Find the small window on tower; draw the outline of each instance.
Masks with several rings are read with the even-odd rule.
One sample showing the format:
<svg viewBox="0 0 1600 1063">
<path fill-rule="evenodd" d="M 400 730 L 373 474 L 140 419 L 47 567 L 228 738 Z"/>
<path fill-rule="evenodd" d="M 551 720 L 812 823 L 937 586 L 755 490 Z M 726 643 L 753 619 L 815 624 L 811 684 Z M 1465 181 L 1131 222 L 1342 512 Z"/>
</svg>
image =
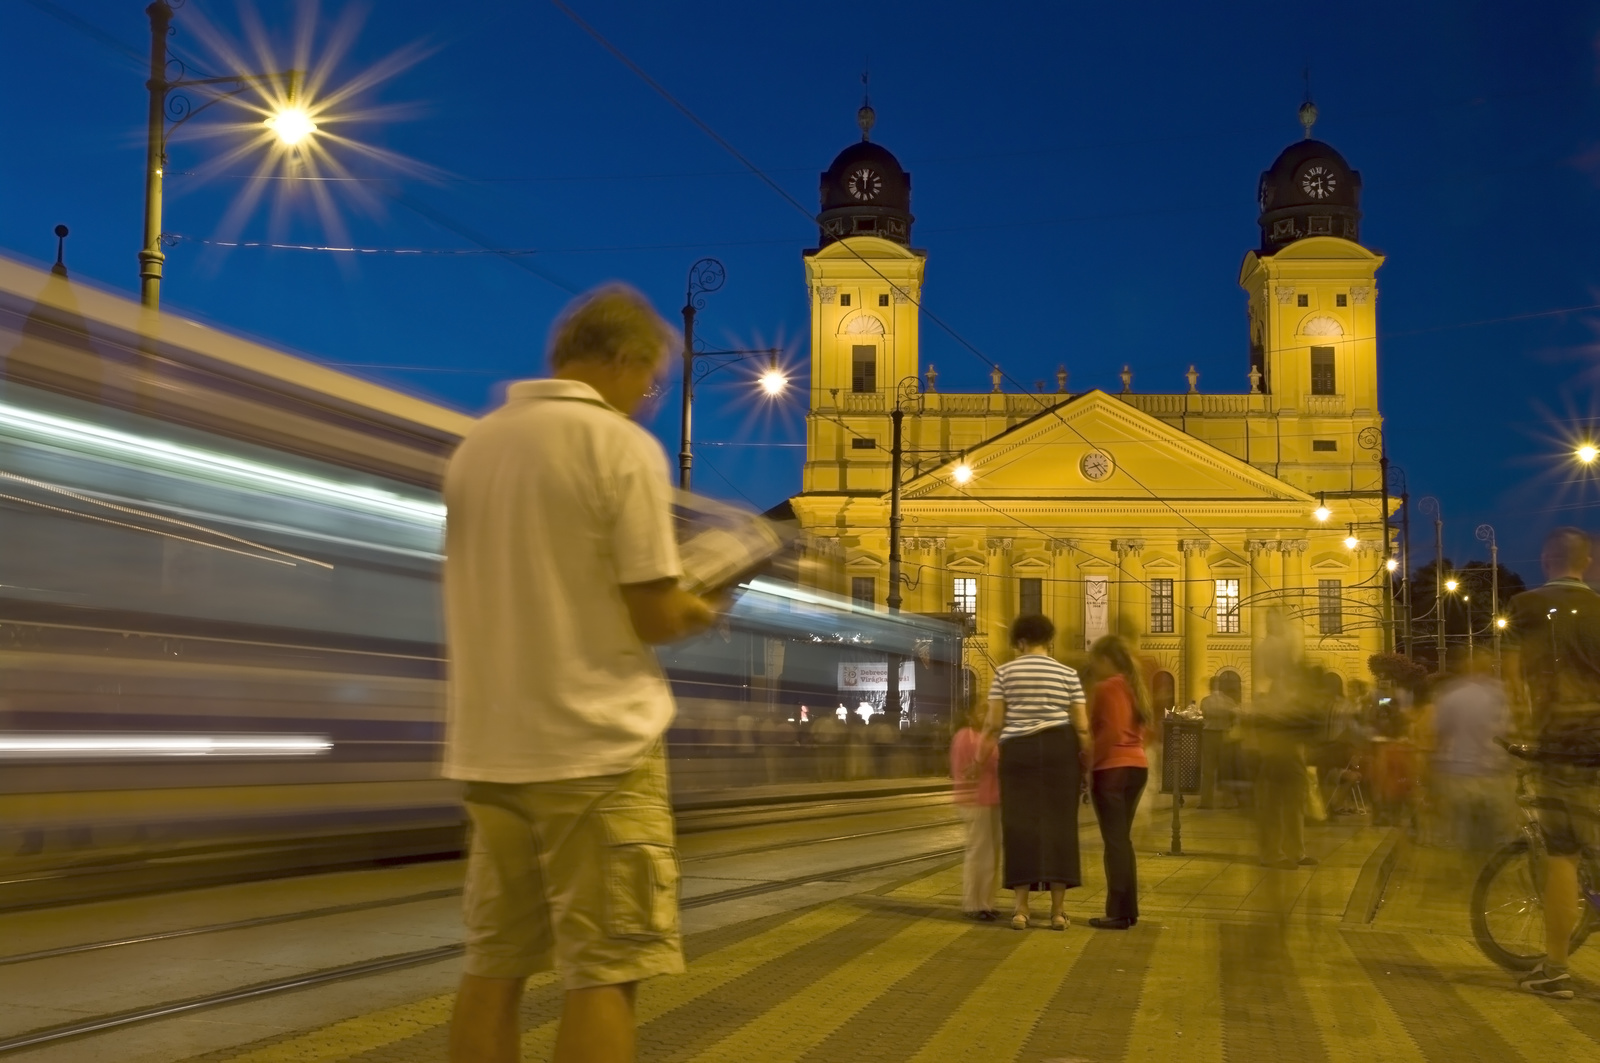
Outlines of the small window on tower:
<svg viewBox="0 0 1600 1063">
<path fill-rule="evenodd" d="M 852 438 L 852 448 L 858 450 L 875 449 L 877 445 L 875 439 L 860 437 Z"/>
<path fill-rule="evenodd" d="M 1302 308 L 1309 307 L 1309 298 L 1308 294 L 1297 294 L 1297 306 Z"/>
<path fill-rule="evenodd" d="M 1338 448 L 1337 444 L 1337 440 L 1325 439 L 1314 439 L 1312 442 L 1312 448 L 1314 452 L 1337 452 Z"/>
<path fill-rule="evenodd" d="M 1337 293 L 1335 299 L 1337 307 L 1346 307 L 1348 304 L 1348 297 L 1347 293 Z"/>
<path fill-rule="evenodd" d="M 841 293 L 839 297 L 839 302 L 841 306 L 851 306 L 851 295 L 848 293 Z"/>
<path fill-rule="evenodd" d="M 876 353 L 877 349 L 875 345 L 853 345 L 852 350 L 852 391 L 856 393 L 872 393 L 877 391 L 876 378 Z"/>
<path fill-rule="evenodd" d="M 880 294 L 878 297 L 878 305 L 881 307 L 887 307 L 889 304 L 889 296 L 886 294 Z"/>
<path fill-rule="evenodd" d="M 1316 346 L 1310 348 L 1311 358 L 1311 394 L 1316 395 L 1337 395 L 1334 354 L 1336 350 L 1330 346 Z"/>
</svg>

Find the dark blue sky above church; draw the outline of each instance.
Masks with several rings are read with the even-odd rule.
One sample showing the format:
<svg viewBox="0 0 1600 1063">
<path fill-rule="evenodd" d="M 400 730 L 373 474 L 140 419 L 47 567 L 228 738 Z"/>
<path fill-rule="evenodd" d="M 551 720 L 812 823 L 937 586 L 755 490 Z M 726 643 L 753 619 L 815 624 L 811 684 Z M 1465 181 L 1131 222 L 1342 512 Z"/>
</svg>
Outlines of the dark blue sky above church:
<svg viewBox="0 0 1600 1063">
<path fill-rule="evenodd" d="M 924 4 L 577 3 L 580 13 L 800 202 L 814 208 L 818 173 L 854 138 L 862 66 L 870 62 L 878 139 L 913 173 L 914 244 L 929 253 L 924 302 L 954 333 L 923 321 L 923 361 L 938 364 L 941 390 L 987 390 L 990 361 L 1030 387 L 1067 365 L 1073 388 L 1114 388 L 1125 363 L 1138 390 L 1179 391 L 1193 362 L 1203 391 L 1245 391 L 1249 346 L 1238 265 L 1256 241 L 1256 177 L 1293 138 L 1307 64 L 1321 118 L 1315 130 L 1363 173 L 1363 242 L 1390 257 L 1379 276 L 1383 402 L 1393 455 L 1416 494 L 1440 496 L 1455 558 L 1473 555 L 1472 525 L 1494 521 L 1508 562 L 1532 576 L 1538 536 L 1557 521 L 1597 526 L 1600 496 L 1564 459 L 1567 443 L 1595 414 L 1600 289 L 1600 9 L 1577 3 L 998 5 Z M 351 127 L 351 134 L 435 169 L 431 178 L 351 159 L 363 182 L 333 187 L 350 245 L 410 249 L 538 248 L 539 255 L 349 255 L 180 244 L 169 252 L 165 306 L 327 361 L 389 367 L 355 371 L 473 412 L 493 404 L 499 380 L 538 373 L 544 332 L 570 290 L 617 278 L 639 285 L 675 318 L 689 265 L 703 254 L 722 259 L 729 278 L 700 316 L 699 334 L 716 347 L 786 346 L 797 369 L 806 350 L 807 307 L 800 252 L 815 243 L 815 227 L 547 3 L 493 0 L 468 5 L 389 0 L 372 6 L 336 81 L 418 41 L 434 51 L 363 99 L 407 106 L 405 118 Z M 76 277 L 134 292 L 140 229 L 145 74 L 124 52 L 148 48 L 142 0 L 17 0 L 0 51 L 10 84 L 30 87 L 0 118 L 0 250 L 44 261 L 58 221 L 72 226 L 68 258 Z M 798 489 L 803 421 L 798 408 L 762 403 L 736 368 L 708 378 L 697 403 L 697 488 L 766 507 Z M 247 183 L 248 159 L 203 182 L 187 175 L 228 145 L 214 138 L 174 147 L 165 230 L 192 238 L 230 238 L 223 219 Z M 332 243 L 300 187 L 281 181 L 239 229 L 242 240 Z M 198 12 L 235 40 L 245 36 L 233 3 L 188 0 L 172 43 L 192 56 L 210 56 L 185 21 Z M 287 66 L 294 5 L 261 0 L 255 7 Z M 670 451 L 677 448 L 676 406 L 669 400 L 654 424 Z M 1415 524 L 1415 556 L 1429 557 L 1428 529 Z"/>
</svg>

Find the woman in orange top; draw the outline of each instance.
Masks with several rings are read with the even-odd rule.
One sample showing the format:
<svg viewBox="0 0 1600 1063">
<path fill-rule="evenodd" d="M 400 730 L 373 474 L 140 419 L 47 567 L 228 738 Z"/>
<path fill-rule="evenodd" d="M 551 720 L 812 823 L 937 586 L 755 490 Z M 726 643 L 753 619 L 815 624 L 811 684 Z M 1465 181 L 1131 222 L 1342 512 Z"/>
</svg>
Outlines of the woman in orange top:
<svg viewBox="0 0 1600 1063">
<path fill-rule="evenodd" d="M 1116 636 L 1104 636 L 1090 647 L 1089 666 L 1095 680 L 1089 713 L 1092 737 L 1091 795 L 1104 845 L 1104 866 L 1107 883 L 1106 916 L 1088 920 L 1095 928 L 1126 930 L 1138 920 L 1136 858 L 1131 839 L 1132 821 L 1149 774 L 1144 745 L 1150 718 L 1149 697 L 1126 642 Z"/>
</svg>

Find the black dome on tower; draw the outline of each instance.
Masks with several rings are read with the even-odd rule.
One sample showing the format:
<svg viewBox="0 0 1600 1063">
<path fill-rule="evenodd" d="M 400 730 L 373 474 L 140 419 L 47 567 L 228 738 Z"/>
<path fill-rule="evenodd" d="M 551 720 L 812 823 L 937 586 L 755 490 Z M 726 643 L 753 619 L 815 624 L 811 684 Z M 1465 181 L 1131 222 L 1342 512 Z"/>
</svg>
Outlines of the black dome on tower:
<svg viewBox="0 0 1600 1063">
<path fill-rule="evenodd" d="M 1337 150 L 1325 143 L 1311 138 L 1310 129 L 1316 118 L 1316 108 L 1309 101 L 1300 108 L 1300 118 L 1306 132 L 1305 138 L 1287 147 L 1260 177 L 1258 195 L 1262 253 L 1272 253 L 1297 240 L 1312 236 L 1333 236 L 1359 242 L 1361 178 Z"/>
<path fill-rule="evenodd" d="M 858 113 L 858 123 L 862 130 L 862 140 L 841 151 L 820 178 L 819 245 L 825 246 L 844 237 L 866 235 L 876 236 L 909 246 L 913 216 L 910 210 L 911 175 L 906 172 L 892 153 L 868 138 L 876 117 L 871 107 L 865 104 Z"/>
</svg>

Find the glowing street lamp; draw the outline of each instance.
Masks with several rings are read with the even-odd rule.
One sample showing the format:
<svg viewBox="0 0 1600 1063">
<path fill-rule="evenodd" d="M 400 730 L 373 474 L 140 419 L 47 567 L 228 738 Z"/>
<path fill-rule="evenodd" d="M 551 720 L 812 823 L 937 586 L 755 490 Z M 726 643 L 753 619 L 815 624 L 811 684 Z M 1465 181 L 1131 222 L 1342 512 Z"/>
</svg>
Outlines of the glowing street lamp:
<svg viewBox="0 0 1600 1063">
<path fill-rule="evenodd" d="M 302 73 L 294 70 L 273 74 L 167 79 L 169 63 L 167 40 L 175 10 L 170 0 L 154 0 L 146 10 L 151 27 L 150 76 L 148 86 L 146 188 L 143 250 L 139 253 L 142 305 L 152 310 L 158 307 L 165 255 L 161 249 L 164 173 L 167 162 L 168 132 L 211 105 L 241 93 L 250 84 L 287 81 L 289 85 L 288 99 L 265 121 L 268 128 L 285 148 L 300 144 L 316 132 L 317 127 L 303 107 L 294 103 Z M 172 121 L 169 128 L 169 93 L 183 88 L 209 88 L 217 93 L 207 102 L 191 109 L 183 96 L 170 101 Z M 225 92 L 221 86 L 235 86 Z"/>
<path fill-rule="evenodd" d="M 757 381 L 762 391 L 769 397 L 776 397 L 785 391 L 789 382 L 787 377 L 778 363 L 774 354 L 774 360 L 766 371 L 761 374 Z"/>
<path fill-rule="evenodd" d="M 1447 591 L 1451 593 L 1455 593 L 1458 590 L 1459 584 L 1458 580 L 1452 578 L 1445 581 L 1444 585 Z"/>
<path fill-rule="evenodd" d="M 1391 557 L 1385 560 L 1385 569 L 1391 573 L 1395 572 L 1399 566 L 1399 561 L 1395 558 Z"/>
<path fill-rule="evenodd" d="M 318 131 L 319 127 L 303 107 L 291 104 L 280 108 L 262 122 L 286 148 L 296 146 Z"/>
<path fill-rule="evenodd" d="M 967 484 L 973 477 L 973 471 L 969 464 L 963 459 L 952 471 L 952 478 L 958 484 Z"/>
<path fill-rule="evenodd" d="M 1360 541 L 1353 529 L 1353 523 L 1347 526 L 1347 537 L 1342 541 L 1347 549 L 1354 550 L 1360 545 Z"/>
<path fill-rule="evenodd" d="M 1574 455 L 1581 464 L 1592 465 L 1600 456 L 1600 450 L 1594 443 L 1583 443 L 1575 449 Z"/>
<path fill-rule="evenodd" d="M 1325 495 L 1319 492 L 1319 503 L 1317 507 L 1313 512 L 1314 518 L 1319 522 L 1325 523 L 1331 516 L 1331 510 L 1326 506 Z"/>
</svg>

